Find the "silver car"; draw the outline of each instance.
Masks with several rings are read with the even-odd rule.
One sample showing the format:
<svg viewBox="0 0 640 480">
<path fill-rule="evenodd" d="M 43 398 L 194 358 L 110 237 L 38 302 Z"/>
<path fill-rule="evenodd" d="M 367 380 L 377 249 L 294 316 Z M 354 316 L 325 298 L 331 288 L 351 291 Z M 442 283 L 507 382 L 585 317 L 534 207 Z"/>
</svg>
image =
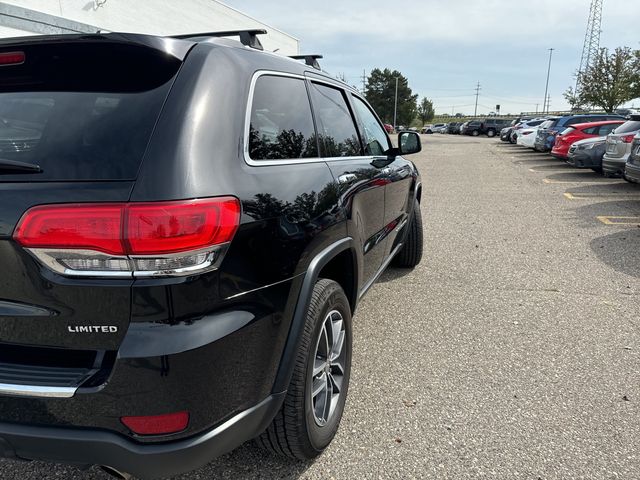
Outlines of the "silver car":
<svg viewBox="0 0 640 480">
<path fill-rule="evenodd" d="M 608 177 L 624 176 L 625 166 L 631 152 L 632 143 L 635 136 L 640 130 L 640 115 L 632 115 L 629 120 L 615 129 L 612 133 L 607 136 L 605 154 L 602 161 L 603 174 Z"/>
</svg>

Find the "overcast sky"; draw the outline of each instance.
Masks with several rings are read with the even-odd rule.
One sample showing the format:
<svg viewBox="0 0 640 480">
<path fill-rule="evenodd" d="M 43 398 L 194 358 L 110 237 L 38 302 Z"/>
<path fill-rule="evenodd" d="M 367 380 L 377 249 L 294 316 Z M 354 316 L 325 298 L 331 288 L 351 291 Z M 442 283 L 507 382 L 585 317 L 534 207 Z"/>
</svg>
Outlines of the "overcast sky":
<svg viewBox="0 0 640 480">
<path fill-rule="evenodd" d="M 226 4 L 299 38 L 301 42 L 301 53 L 320 53 L 324 55 L 323 69 L 334 75 L 343 74 L 350 84 L 362 85 L 361 75 L 376 67 L 396 69 L 406 76 L 414 93 L 433 99 L 438 113 L 473 113 L 475 100 L 474 87 L 478 81 L 481 85 L 478 114 L 486 114 L 501 103 L 501 113 L 514 113 L 542 109 L 549 52 L 548 48 L 554 47 L 550 80 L 551 110 L 568 107 L 561 94 L 574 82 L 572 75 L 579 65 L 589 9 L 590 0 L 541 0 L 529 1 L 497 0 L 407 0 L 400 2 L 373 0 L 315 0 L 281 0 L 274 2 L 259 0 L 223 0 Z M 640 49 L 640 0 L 604 0 L 601 45 L 612 48 L 622 45 Z"/>
</svg>

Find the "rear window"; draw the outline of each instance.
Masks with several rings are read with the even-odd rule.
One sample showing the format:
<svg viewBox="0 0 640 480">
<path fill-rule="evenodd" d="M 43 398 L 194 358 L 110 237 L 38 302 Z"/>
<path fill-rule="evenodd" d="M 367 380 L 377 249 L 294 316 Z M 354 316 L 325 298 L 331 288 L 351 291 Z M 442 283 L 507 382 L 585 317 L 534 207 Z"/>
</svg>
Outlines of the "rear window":
<svg viewBox="0 0 640 480">
<path fill-rule="evenodd" d="M 640 121 L 636 120 L 630 120 L 615 128 L 615 134 L 622 134 L 631 133 L 640 130 Z"/>
<path fill-rule="evenodd" d="M 573 127 L 569 127 L 565 129 L 559 134 L 563 135 L 566 135 L 574 131 L 576 129 Z M 585 133 L 589 133 L 587 132 L 585 131 Z"/>
<path fill-rule="evenodd" d="M 24 48 L 26 59 L 24 65 L 4 67 L 0 83 L 0 159 L 40 165 L 42 172 L 35 174 L 2 174 L 0 181 L 57 181 L 118 180 L 135 179 L 143 156 L 173 79 L 180 65 L 179 61 L 153 50 L 129 45 L 79 43 L 66 45 L 29 45 Z"/>
</svg>

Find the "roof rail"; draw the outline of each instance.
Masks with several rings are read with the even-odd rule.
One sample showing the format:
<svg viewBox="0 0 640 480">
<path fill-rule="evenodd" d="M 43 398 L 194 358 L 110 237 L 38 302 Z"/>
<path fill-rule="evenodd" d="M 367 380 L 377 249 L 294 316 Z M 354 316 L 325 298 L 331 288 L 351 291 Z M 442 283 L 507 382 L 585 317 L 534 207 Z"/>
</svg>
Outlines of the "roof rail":
<svg viewBox="0 0 640 480">
<path fill-rule="evenodd" d="M 315 54 L 310 54 L 306 55 L 295 55 L 288 57 L 297 60 L 304 60 L 306 65 L 310 66 L 316 69 L 321 70 L 320 65 L 317 60 L 323 58 L 323 55 Z"/>
<path fill-rule="evenodd" d="M 235 30 L 227 31 L 209 32 L 189 34 L 174 35 L 170 38 L 189 40 L 205 39 L 213 37 L 222 37 L 239 36 L 242 44 L 258 50 L 264 50 L 263 46 L 256 35 L 266 34 L 268 32 L 264 29 L 247 29 L 243 30 Z"/>
</svg>

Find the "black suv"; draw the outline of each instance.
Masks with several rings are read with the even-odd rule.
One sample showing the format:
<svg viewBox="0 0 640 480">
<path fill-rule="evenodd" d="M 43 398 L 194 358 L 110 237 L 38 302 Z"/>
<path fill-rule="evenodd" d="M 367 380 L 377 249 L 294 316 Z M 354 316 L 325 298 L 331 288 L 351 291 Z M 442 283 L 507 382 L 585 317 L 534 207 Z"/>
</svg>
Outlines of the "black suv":
<svg viewBox="0 0 640 480">
<path fill-rule="evenodd" d="M 392 260 L 400 267 L 414 267 L 422 256 L 421 181 L 415 165 L 401 156 L 420 151 L 419 135 L 403 131 L 394 148 L 377 116 L 357 91 L 319 71 L 313 56 L 302 62 L 262 51 L 255 32 L 237 32 L 242 44 L 226 33 L 174 38 L 127 34 L 73 35 L 11 39 L 0 41 L 0 266 L 0 456 L 99 466 L 145 478 L 167 476 L 193 469 L 252 438 L 271 451 L 306 460 L 319 455 L 336 434 L 346 399 L 351 366 L 352 317 L 360 299 Z"/>
</svg>

